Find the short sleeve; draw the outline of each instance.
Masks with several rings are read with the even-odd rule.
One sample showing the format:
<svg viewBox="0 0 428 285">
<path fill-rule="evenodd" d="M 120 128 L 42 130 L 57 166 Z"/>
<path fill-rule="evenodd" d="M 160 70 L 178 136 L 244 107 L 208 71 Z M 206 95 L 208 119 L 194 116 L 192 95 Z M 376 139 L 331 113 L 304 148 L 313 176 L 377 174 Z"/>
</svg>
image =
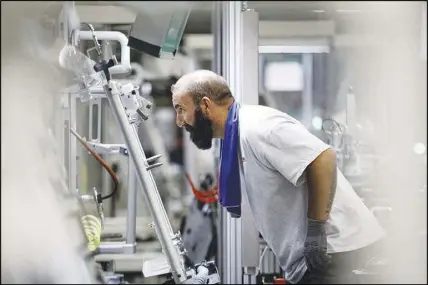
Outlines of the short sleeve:
<svg viewBox="0 0 428 285">
<path fill-rule="evenodd" d="M 279 172 L 296 187 L 300 186 L 305 181 L 302 175 L 309 164 L 316 159 L 319 155 L 330 147 L 330 146 L 322 141 L 314 135 L 309 132 L 303 125 L 296 121 L 282 120 L 259 141 L 259 146 L 265 160 L 269 164 Z"/>
</svg>

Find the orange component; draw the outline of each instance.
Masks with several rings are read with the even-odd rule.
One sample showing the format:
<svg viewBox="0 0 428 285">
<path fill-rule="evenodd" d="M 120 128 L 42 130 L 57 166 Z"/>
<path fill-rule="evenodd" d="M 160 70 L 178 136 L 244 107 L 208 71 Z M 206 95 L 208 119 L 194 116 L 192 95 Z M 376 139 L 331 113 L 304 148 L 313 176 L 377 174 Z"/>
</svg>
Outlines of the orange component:
<svg viewBox="0 0 428 285">
<path fill-rule="evenodd" d="M 199 201 L 206 203 L 213 203 L 217 201 L 218 197 L 218 188 L 217 184 L 211 189 L 207 191 L 203 191 L 196 189 L 188 174 L 189 173 L 185 173 L 185 176 L 191 187 L 194 195 Z"/>
<path fill-rule="evenodd" d="M 283 278 L 274 278 L 274 284 L 285 284 L 287 283 L 285 279 Z"/>
</svg>

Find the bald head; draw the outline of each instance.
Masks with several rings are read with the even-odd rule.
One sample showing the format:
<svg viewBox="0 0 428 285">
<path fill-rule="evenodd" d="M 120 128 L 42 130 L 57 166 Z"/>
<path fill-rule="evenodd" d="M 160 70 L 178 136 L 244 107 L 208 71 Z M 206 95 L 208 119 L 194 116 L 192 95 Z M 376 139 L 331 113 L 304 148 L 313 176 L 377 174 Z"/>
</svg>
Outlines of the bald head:
<svg viewBox="0 0 428 285">
<path fill-rule="evenodd" d="M 202 98 L 207 97 L 211 100 L 218 104 L 221 104 L 228 99 L 232 98 L 231 92 L 226 80 L 221 76 L 211 71 L 207 70 L 197 70 L 184 75 L 172 86 L 171 91 L 173 95 L 178 95 L 185 94 L 190 96 L 195 104 L 199 104 L 201 102 Z"/>
<path fill-rule="evenodd" d="M 220 138 L 224 136 L 224 129 L 229 107 L 233 101 L 233 97 L 225 79 L 211 71 L 205 70 L 197 70 L 181 77 L 171 89 L 172 95 L 172 102 L 177 114 L 176 122 L 179 127 L 184 127 L 190 134 L 192 140 L 199 149 L 207 149 L 211 147 L 211 142 L 213 138 Z"/>
</svg>

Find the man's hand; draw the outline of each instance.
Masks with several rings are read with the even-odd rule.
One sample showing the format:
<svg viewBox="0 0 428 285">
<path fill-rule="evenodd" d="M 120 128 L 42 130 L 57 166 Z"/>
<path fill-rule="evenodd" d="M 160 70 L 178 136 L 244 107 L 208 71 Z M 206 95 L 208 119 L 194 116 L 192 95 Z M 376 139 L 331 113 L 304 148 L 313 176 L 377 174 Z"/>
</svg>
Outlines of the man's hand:
<svg viewBox="0 0 428 285">
<path fill-rule="evenodd" d="M 326 268 L 330 262 L 331 257 L 327 253 L 327 241 L 325 229 L 325 222 L 308 219 L 308 228 L 306 240 L 304 246 L 304 254 L 307 266 L 310 271 L 314 269 L 318 270 L 322 270 Z"/>
<path fill-rule="evenodd" d="M 202 265 L 197 268 L 197 275 L 192 278 L 185 281 L 184 280 L 184 284 L 207 284 L 209 280 L 209 269 Z"/>
</svg>

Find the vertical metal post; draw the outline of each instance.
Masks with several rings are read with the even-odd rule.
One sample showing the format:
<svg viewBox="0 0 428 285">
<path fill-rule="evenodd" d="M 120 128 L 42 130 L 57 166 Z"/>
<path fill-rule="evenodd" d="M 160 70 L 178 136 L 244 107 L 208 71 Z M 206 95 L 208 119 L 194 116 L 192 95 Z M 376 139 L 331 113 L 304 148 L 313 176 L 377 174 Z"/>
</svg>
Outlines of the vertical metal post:
<svg viewBox="0 0 428 285">
<path fill-rule="evenodd" d="M 242 1 L 225 1 L 221 3 L 223 12 L 221 21 L 222 35 L 222 74 L 228 82 L 233 95 L 238 102 L 243 102 L 243 78 L 242 74 L 243 70 L 244 55 L 242 49 Z M 242 239 L 241 228 L 241 219 L 232 219 L 225 209 L 221 209 L 219 217 L 219 230 L 222 241 L 220 245 L 221 247 L 220 259 L 222 281 L 226 284 L 240 284 L 243 282 L 242 269 L 242 256 L 241 243 Z"/>
<path fill-rule="evenodd" d="M 62 19 L 62 32 L 63 40 L 68 43 L 70 44 L 69 39 L 70 32 L 69 23 L 69 15 L 73 8 L 74 10 L 74 2 L 70 1 L 65 1 L 63 2 Z"/>
<path fill-rule="evenodd" d="M 307 128 L 310 128 L 312 121 L 312 101 L 313 93 L 312 95 L 313 83 L 313 54 L 309 53 L 302 53 L 302 64 L 304 76 L 304 80 L 303 97 L 302 120 L 304 124 Z"/>
<path fill-rule="evenodd" d="M 77 141 L 75 136 L 69 135 L 71 132 L 70 128 L 76 130 L 77 121 L 76 116 L 76 98 L 74 94 L 70 93 L 68 95 L 69 119 L 68 117 L 68 131 L 67 129 L 69 141 L 68 148 L 68 161 L 69 165 L 68 170 L 68 183 L 69 188 L 72 193 L 78 191 L 77 186 L 77 182 L 78 178 L 77 175 Z"/>
<path fill-rule="evenodd" d="M 242 1 L 227 1 L 215 4 L 213 28 L 215 53 L 213 66 L 215 72 L 220 73 L 225 77 L 235 98 L 239 102 L 247 104 L 258 104 L 259 91 L 258 82 L 259 77 L 258 62 L 258 14 L 252 10 L 248 10 Z M 255 284 L 256 280 L 255 276 L 259 260 L 259 245 L 258 232 L 255 228 L 251 212 L 247 204 L 243 201 L 241 219 L 232 219 L 225 209 L 219 209 L 219 245 L 218 260 L 222 282 L 226 284 Z M 246 276 L 243 275 L 243 266 Z"/>
<path fill-rule="evenodd" d="M 245 64 L 245 68 L 242 68 L 242 78 L 243 82 L 242 87 L 243 88 L 242 93 L 243 94 L 242 103 L 256 105 L 259 103 L 259 56 L 258 48 L 259 44 L 259 17 L 257 12 L 248 8 L 247 10 L 242 11 L 241 16 L 241 42 L 242 63 Z"/>
<path fill-rule="evenodd" d="M 124 248 L 124 253 L 128 253 L 128 254 L 136 252 L 136 227 L 137 205 L 137 180 L 135 168 L 132 158 L 128 155 L 128 186 L 127 209 L 127 219 L 126 244 L 132 246 Z M 136 126 L 131 126 L 134 128 Z"/>
<path fill-rule="evenodd" d="M 258 50 L 259 42 L 259 19 L 257 11 L 248 9 L 245 4 L 242 10 L 240 28 L 241 26 L 241 48 L 242 54 L 241 63 L 241 85 L 242 91 L 241 103 L 257 105 L 259 101 L 259 54 Z M 259 233 L 255 225 L 252 213 L 248 205 L 243 198 L 241 221 L 241 230 L 242 234 L 241 247 L 243 249 L 240 253 L 242 259 L 241 264 L 243 268 L 243 276 L 246 280 L 245 284 L 256 284 L 250 282 L 255 281 L 255 276 L 258 270 L 260 256 L 259 251 Z M 241 187 L 243 191 L 246 184 L 241 181 Z M 243 63 L 245 63 L 245 68 L 243 68 Z"/>
<path fill-rule="evenodd" d="M 421 54 L 422 60 L 428 61 L 427 60 L 427 2 L 425 1 L 424 0 L 421 4 L 422 7 L 421 12 L 422 13 L 421 18 Z"/>
<path fill-rule="evenodd" d="M 101 143 L 107 143 L 111 141 L 112 137 L 109 133 L 109 128 L 111 128 L 111 121 L 112 123 L 111 115 L 111 111 L 109 107 L 108 101 L 105 99 L 101 99 L 101 122 L 102 120 L 101 129 Z M 111 193 L 112 187 L 111 178 L 107 171 L 101 171 L 101 187 L 102 193 Z M 116 209 L 114 203 L 114 198 L 104 201 L 104 209 L 107 214 L 111 217 L 115 217 L 116 213 Z M 111 160 L 109 156 L 104 156 L 103 158 L 107 163 L 111 164 Z M 118 141 L 119 144 L 123 141 Z"/>
<path fill-rule="evenodd" d="M 226 223 L 227 214 L 222 207 L 218 207 L 218 223 L 217 227 L 218 231 L 218 258 L 220 278 L 224 284 L 228 283 L 227 277 L 230 269 L 227 266 L 227 254 L 226 245 L 228 241 L 226 234 L 227 234 Z M 221 1 L 217 1 L 217 9 L 219 9 L 220 18 L 221 24 L 217 25 L 222 29 L 218 31 L 220 35 L 220 39 L 218 39 L 221 51 L 219 53 L 222 57 L 217 59 L 222 63 L 218 65 L 222 68 L 216 72 L 226 78 L 227 74 L 227 70 L 226 66 L 228 62 L 228 55 L 226 47 L 227 47 L 229 30 L 228 29 L 228 12 L 226 2 Z M 216 165 L 219 166 L 220 150 L 220 143 L 218 140 L 216 145 L 217 149 L 216 153 L 217 157 Z"/>
<path fill-rule="evenodd" d="M 61 165 L 65 165 L 66 161 L 65 156 L 65 134 L 69 135 L 69 133 L 66 133 L 68 130 L 66 122 L 69 119 L 67 118 L 68 112 L 68 107 L 67 109 L 68 102 L 64 102 L 64 97 L 62 93 L 58 104 L 54 105 L 56 106 L 55 111 L 55 137 L 58 143 L 59 149 L 59 157 Z M 68 151 L 67 154 L 68 156 Z"/>
<path fill-rule="evenodd" d="M 222 20 L 223 16 L 222 5 L 221 1 L 213 1 L 212 23 L 211 28 L 212 26 L 213 42 L 213 51 L 212 68 L 213 72 L 220 74 L 222 73 L 222 69 L 223 65 L 222 56 L 223 58 L 222 49 L 223 38 L 222 29 L 223 25 Z"/>
<path fill-rule="evenodd" d="M 227 22 L 226 28 L 228 28 L 227 41 L 226 45 L 227 65 L 224 66 L 225 74 L 232 92 L 238 102 L 242 102 L 242 90 L 240 87 L 240 52 L 240 31 L 241 1 L 225 2 L 227 6 L 226 20 Z M 226 232 L 226 244 L 224 244 L 226 267 L 228 270 L 224 283 L 231 284 L 242 284 L 242 280 L 241 249 L 241 219 L 234 219 L 223 209 L 224 224 L 223 228 Z"/>
<path fill-rule="evenodd" d="M 102 108 L 102 103 L 101 98 L 96 98 L 89 101 L 89 129 L 88 140 L 92 142 L 99 143 L 101 142 L 101 128 L 102 124 L 101 120 L 102 118 L 101 114 Z"/>
<path fill-rule="evenodd" d="M 119 125 L 128 148 L 129 155 L 135 166 L 137 175 L 140 182 L 144 187 L 143 195 L 145 196 L 149 210 L 154 220 L 154 226 L 164 253 L 168 260 L 175 283 L 178 284 L 186 280 L 186 275 L 184 269 L 183 263 L 177 243 L 174 239 L 174 235 L 170 224 L 161 200 L 151 171 L 147 170 L 148 165 L 145 154 L 140 142 L 135 127 L 129 122 L 125 111 L 122 104 L 118 90 L 111 90 L 117 87 L 111 83 L 104 88 L 114 115 Z"/>
<path fill-rule="evenodd" d="M 213 45 L 213 51 L 212 68 L 213 72 L 219 74 L 223 74 L 224 57 L 223 50 L 223 44 L 224 40 L 223 29 L 223 5 L 222 1 L 213 1 L 212 19 L 212 23 Z M 221 220 L 222 222 L 222 211 L 221 207 L 218 207 L 217 218 L 217 247 L 216 262 L 222 282 L 224 282 L 224 273 L 226 269 L 224 265 L 223 258 L 223 246 L 224 242 L 222 226 Z M 220 147 L 220 139 L 214 139 L 215 157 L 215 165 L 217 169 L 220 157 L 219 153 Z"/>
<path fill-rule="evenodd" d="M 109 114 L 110 111 L 108 107 L 109 106 L 107 100 L 103 99 L 97 99 L 100 100 L 100 104 L 98 104 L 98 113 L 99 111 L 101 121 L 99 125 L 100 129 L 100 134 L 101 138 L 98 142 L 104 143 L 108 143 L 112 138 L 108 135 L 109 123 L 111 120 Z M 101 180 L 101 187 L 102 193 L 111 193 L 113 189 L 112 188 L 111 178 L 107 171 L 102 171 L 100 168 Z M 116 197 L 113 197 L 104 202 L 104 208 L 106 212 L 108 212 L 110 217 L 115 217 L 117 209 L 116 207 L 117 199 L 115 202 Z M 108 41 L 102 41 L 102 55 L 104 60 L 109 61 L 109 52 L 107 48 Z M 112 161 L 110 157 L 107 155 L 102 158 L 110 165 Z M 111 30 L 111 25 L 106 25 L 102 28 L 105 30 Z M 90 101 L 89 106 L 91 111 L 92 106 Z M 92 130 L 90 127 L 89 131 L 91 134 Z M 89 42 L 84 42 L 87 44 Z M 89 126 L 91 127 L 91 123 Z"/>
</svg>

